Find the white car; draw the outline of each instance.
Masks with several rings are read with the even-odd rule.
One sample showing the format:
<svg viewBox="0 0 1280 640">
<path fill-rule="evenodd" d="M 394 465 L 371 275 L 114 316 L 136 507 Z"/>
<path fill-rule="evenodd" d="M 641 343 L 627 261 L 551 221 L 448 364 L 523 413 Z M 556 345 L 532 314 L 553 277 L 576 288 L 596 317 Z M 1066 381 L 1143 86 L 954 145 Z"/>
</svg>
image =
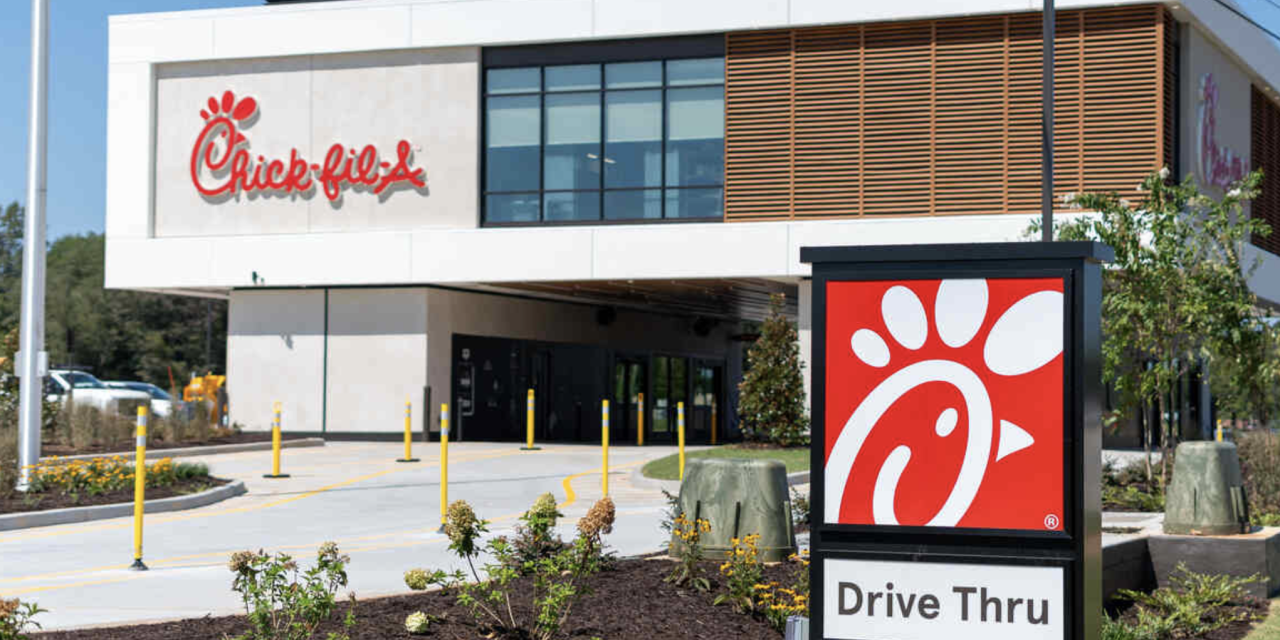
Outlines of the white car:
<svg viewBox="0 0 1280 640">
<path fill-rule="evenodd" d="M 107 381 L 103 384 L 112 389 L 120 389 L 138 391 L 148 394 L 151 400 L 151 411 L 155 416 L 166 418 L 170 416 L 173 404 L 172 395 L 156 385 L 150 383 L 129 381 Z"/>
<path fill-rule="evenodd" d="M 128 389 L 111 389 L 91 374 L 85 372 L 61 369 L 51 370 L 45 381 L 45 391 L 48 400 L 65 404 L 69 395 L 75 404 L 81 404 L 95 407 L 103 411 L 113 412 L 126 416 L 134 416 L 139 406 L 151 406 L 151 396 L 145 392 Z"/>
</svg>

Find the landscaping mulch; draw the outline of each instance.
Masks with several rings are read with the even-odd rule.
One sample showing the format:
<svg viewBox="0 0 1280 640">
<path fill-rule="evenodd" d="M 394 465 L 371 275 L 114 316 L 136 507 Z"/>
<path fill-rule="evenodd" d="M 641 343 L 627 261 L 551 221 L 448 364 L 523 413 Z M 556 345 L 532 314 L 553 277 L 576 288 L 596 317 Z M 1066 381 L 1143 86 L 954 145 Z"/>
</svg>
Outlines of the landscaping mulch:
<svg viewBox="0 0 1280 640">
<path fill-rule="evenodd" d="M 1261 599 L 1246 597 L 1241 601 L 1220 611 L 1224 617 L 1240 617 L 1245 619 L 1232 622 L 1212 631 L 1191 637 L 1186 640 L 1240 640 L 1248 636 L 1255 626 L 1268 616 L 1270 609 L 1270 602 Z M 1119 620 L 1132 624 L 1137 622 L 1137 607 L 1131 606 L 1111 615 L 1118 615 Z"/>
<path fill-rule="evenodd" d="M 13 493 L 6 495 L 0 495 L 0 514 L 41 511 L 64 508 L 127 503 L 133 503 L 135 490 L 131 487 L 125 490 L 94 495 L 82 494 L 75 496 L 57 492 L 52 492 L 29 494 Z M 162 487 L 148 487 L 146 491 L 146 499 L 151 500 L 190 494 L 227 484 L 230 480 L 212 477 L 179 479 L 173 484 Z"/>
<path fill-rule="evenodd" d="M 204 440 L 192 441 L 167 442 L 162 440 L 148 441 L 147 446 L 149 451 L 214 445 L 222 445 L 270 442 L 272 437 L 271 432 L 238 432 L 223 436 L 214 436 Z M 41 449 L 42 456 L 63 456 L 87 454 L 103 454 L 134 453 L 134 442 L 130 439 L 115 445 L 96 444 L 78 449 L 65 444 L 55 443 L 43 443 Z M 282 439 L 286 441 L 306 438 L 307 436 L 282 434 Z"/>
<path fill-rule="evenodd" d="M 734 611 L 731 607 L 711 605 L 719 584 L 708 594 L 673 587 L 663 581 L 674 565 L 666 559 L 629 559 L 616 561 L 611 569 L 590 577 L 586 582 L 593 592 L 578 601 L 561 636 L 569 639 L 640 640 L 776 640 L 782 636 L 764 622 Z M 359 601 L 356 607 L 357 625 L 350 631 L 351 640 L 412 639 L 469 640 L 488 638 L 510 640 L 510 636 L 491 635 L 491 630 L 478 626 L 468 610 L 453 603 L 453 597 L 437 591 Z M 243 633 L 246 629 L 243 616 L 204 617 L 166 623 L 38 634 L 37 638 L 53 640 L 217 640 Z M 411 636 L 403 626 L 406 617 L 417 610 L 444 620 L 432 623 L 428 635 Z M 789 580 L 792 566 L 767 566 L 766 576 L 781 581 Z M 324 638 L 329 631 L 343 631 L 337 621 L 325 625 L 315 637 Z M 714 563 L 706 563 L 707 575 L 714 581 L 718 576 Z M 525 593 L 522 583 L 514 593 Z M 345 614 L 345 603 L 338 613 Z M 227 573 L 228 587 L 232 577 Z"/>
</svg>

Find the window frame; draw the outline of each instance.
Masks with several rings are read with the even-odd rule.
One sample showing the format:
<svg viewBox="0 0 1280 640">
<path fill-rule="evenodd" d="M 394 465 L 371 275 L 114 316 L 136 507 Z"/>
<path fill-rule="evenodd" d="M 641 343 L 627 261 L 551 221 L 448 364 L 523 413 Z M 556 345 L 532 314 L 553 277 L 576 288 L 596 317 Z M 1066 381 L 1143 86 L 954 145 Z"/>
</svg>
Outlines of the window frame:
<svg viewBox="0 0 1280 640">
<path fill-rule="evenodd" d="M 595 43 L 585 46 L 569 47 L 570 51 L 543 51 L 541 47 L 514 47 L 485 51 L 479 84 L 479 124 L 478 221 L 481 228 L 660 224 L 724 222 L 725 192 L 723 161 L 719 184 L 674 186 L 667 185 L 667 169 L 669 114 L 669 89 L 720 87 L 723 101 L 727 99 L 727 76 L 719 81 L 669 85 L 668 63 L 675 61 L 724 57 L 723 36 L 713 38 L 674 39 L 674 43 L 638 47 L 633 43 Z M 597 189 L 546 189 L 546 177 L 547 113 L 546 96 L 593 91 L 547 91 L 547 67 L 592 63 L 598 66 L 599 89 L 593 90 L 598 94 L 600 161 L 600 183 Z M 658 90 L 661 110 L 659 186 L 606 187 L 604 153 L 608 143 L 606 135 L 608 118 L 606 96 L 611 92 L 620 93 Z M 489 98 L 536 95 L 539 109 L 539 170 L 537 190 L 488 190 L 488 140 Z M 680 218 L 667 216 L 668 192 L 676 190 L 707 190 L 719 188 L 721 195 L 720 216 Z M 660 218 L 608 219 L 605 207 L 606 194 L 612 192 L 658 191 Z M 545 220 L 547 194 L 569 194 L 574 193 L 596 193 L 599 218 L 584 220 Z M 610 89 L 606 86 L 606 64 L 626 62 L 658 62 L 661 66 L 661 85 Z M 514 195 L 518 194 L 538 198 L 538 219 L 534 221 L 490 221 L 488 208 L 489 196 Z M 503 92 L 489 93 L 488 74 L 494 70 L 531 67 L 538 68 L 538 91 Z M 576 49 L 583 49 L 592 59 L 577 56 Z"/>
</svg>

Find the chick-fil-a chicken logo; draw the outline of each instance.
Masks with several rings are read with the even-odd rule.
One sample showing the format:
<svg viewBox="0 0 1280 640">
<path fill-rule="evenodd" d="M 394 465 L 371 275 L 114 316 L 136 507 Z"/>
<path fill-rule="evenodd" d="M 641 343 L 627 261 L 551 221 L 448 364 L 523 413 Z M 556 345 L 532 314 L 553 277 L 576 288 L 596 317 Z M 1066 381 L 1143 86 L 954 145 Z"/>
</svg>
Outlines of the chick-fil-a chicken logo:
<svg viewBox="0 0 1280 640">
<path fill-rule="evenodd" d="M 1051 278 L 831 282 L 828 286 L 824 521 L 832 524 L 891 525 L 1063 531 L 1063 518 L 1063 280 Z"/>
<path fill-rule="evenodd" d="M 251 153 L 244 131 L 258 120 L 258 101 L 248 96 L 238 99 L 229 89 L 219 99 L 211 96 L 200 114 L 205 123 L 192 148 L 190 167 L 192 181 L 198 192 L 207 198 L 231 197 L 238 193 L 251 194 L 256 192 L 281 194 L 310 193 L 318 182 L 326 197 L 333 202 L 339 201 L 345 188 L 369 189 L 374 195 L 389 194 L 401 185 L 424 190 L 426 185 L 424 169 L 412 167 L 412 149 L 408 140 L 400 140 L 396 146 L 396 161 L 382 160 L 376 146 L 369 144 L 358 150 L 336 143 L 330 146 L 322 162 L 311 162 L 295 149 L 290 150 L 288 159 L 271 159 Z"/>
</svg>

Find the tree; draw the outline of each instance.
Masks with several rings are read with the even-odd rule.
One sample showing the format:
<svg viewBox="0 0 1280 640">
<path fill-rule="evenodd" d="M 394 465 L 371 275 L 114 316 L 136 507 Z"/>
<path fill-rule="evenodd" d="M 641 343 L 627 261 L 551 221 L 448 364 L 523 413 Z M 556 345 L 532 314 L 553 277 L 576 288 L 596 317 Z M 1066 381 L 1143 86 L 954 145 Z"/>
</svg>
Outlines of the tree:
<svg viewBox="0 0 1280 640">
<path fill-rule="evenodd" d="M 748 440 L 788 446 L 806 444 L 809 425 L 803 381 L 803 364 L 800 359 L 797 332 L 794 324 L 787 320 L 783 312 L 784 296 L 775 293 L 771 298 L 769 315 L 761 327 L 761 337 L 747 350 L 747 370 L 740 385 L 739 423 Z"/>
<path fill-rule="evenodd" d="M 1148 175 L 1140 187 L 1148 197 L 1137 207 L 1113 194 L 1084 194 L 1068 199 L 1073 207 L 1096 212 L 1056 226 L 1057 237 L 1068 240 L 1095 239 L 1114 248 L 1116 259 L 1105 271 L 1102 311 L 1104 377 L 1118 393 L 1119 414 L 1131 415 L 1138 407 L 1155 407 L 1162 435 L 1161 483 L 1166 482 L 1174 430 L 1172 407 L 1166 406 L 1175 382 L 1190 373 L 1197 360 L 1221 363 L 1240 362 L 1237 375 L 1251 375 L 1259 370 L 1252 364 L 1267 361 L 1263 340 L 1254 339 L 1259 324 L 1256 298 L 1246 281 L 1257 265 L 1243 265 L 1243 250 L 1251 235 L 1264 235 L 1270 232 L 1265 222 L 1244 216 L 1241 204 L 1256 196 L 1262 173 L 1253 171 L 1218 200 L 1200 194 L 1189 176 L 1180 184 L 1167 183 L 1168 169 Z M 1152 478 L 1151 449 L 1153 429 L 1146 429 L 1147 477 Z"/>
</svg>

